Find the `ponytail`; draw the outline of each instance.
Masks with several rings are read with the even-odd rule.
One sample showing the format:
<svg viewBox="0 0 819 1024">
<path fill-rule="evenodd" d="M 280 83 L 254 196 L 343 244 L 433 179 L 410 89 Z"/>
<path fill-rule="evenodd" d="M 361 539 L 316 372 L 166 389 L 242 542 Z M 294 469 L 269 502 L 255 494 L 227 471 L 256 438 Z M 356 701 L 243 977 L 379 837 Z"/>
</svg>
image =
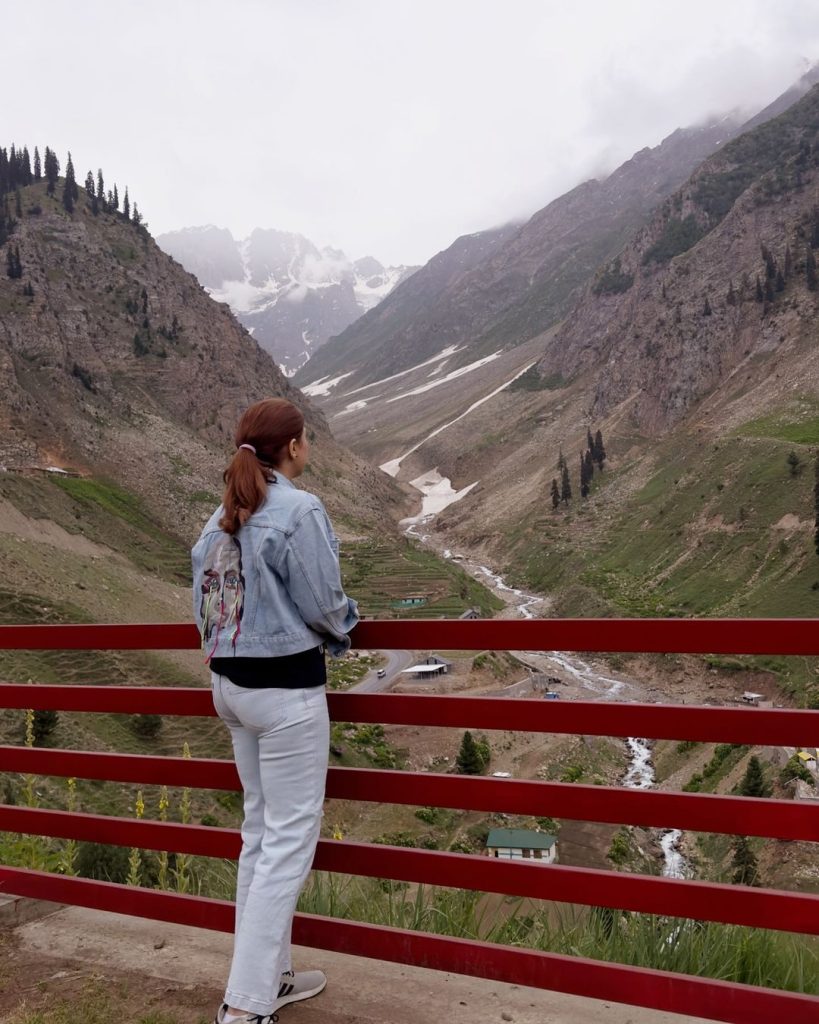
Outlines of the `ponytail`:
<svg viewBox="0 0 819 1024">
<path fill-rule="evenodd" d="M 239 530 L 263 503 L 266 497 L 269 477 L 262 464 L 250 450 L 239 448 L 225 471 L 223 476 L 225 487 L 223 498 L 224 513 L 219 522 L 220 529 L 232 535 Z"/>
<path fill-rule="evenodd" d="M 237 427 L 235 438 L 237 450 L 223 475 L 225 485 L 223 501 L 224 512 L 219 522 L 220 528 L 228 534 L 234 535 L 264 503 L 269 483 L 276 483 L 273 471 L 279 463 L 286 445 L 293 439 L 300 437 L 304 428 L 304 416 L 297 407 L 285 399 L 264 399 L 246 410 Z"/>
</svg>

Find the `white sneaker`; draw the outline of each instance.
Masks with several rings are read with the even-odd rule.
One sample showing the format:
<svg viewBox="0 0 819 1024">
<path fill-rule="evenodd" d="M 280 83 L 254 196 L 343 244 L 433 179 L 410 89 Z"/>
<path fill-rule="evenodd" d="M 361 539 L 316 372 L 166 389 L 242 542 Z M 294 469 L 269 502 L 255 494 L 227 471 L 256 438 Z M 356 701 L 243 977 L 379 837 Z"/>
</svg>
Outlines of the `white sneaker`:
<svg viewBox="0 0 819 1024">
<path fill-rule="evenodd" d="M 278 997 L 274 1005 L 274 1013 L 284 1006 L 292 1002 L 308 999 L 318 994 L 326 987 L 327 979 L 323 972 L 317 970 L 298 972 L 291 971 L 283 972 Z"/>
<path fill-rule="evenodd" d="M 273 1013 L 266 1015 L 261 1015 L 250 1013 L 244 1014 L 239 1017 L 232 1017 L 232 1024 L 276 1024 L 279 1019 L 277 1015 Z M 214 1024 L 224 1024 L 227 1008 L 227 1004 L 222 1004 L 217 1013 L 214 1020 Z"/>
</svg>

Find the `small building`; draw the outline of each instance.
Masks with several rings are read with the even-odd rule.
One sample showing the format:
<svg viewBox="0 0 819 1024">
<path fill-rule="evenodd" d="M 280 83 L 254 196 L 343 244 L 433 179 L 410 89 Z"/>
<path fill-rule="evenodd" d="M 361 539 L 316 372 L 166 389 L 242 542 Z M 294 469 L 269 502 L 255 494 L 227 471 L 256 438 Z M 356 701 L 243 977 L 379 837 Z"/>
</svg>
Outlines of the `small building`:
<svg viewBox="0 0 819 1024">
<path fill-rule="evenodd" d="M 404 597 L 391 602 L 391 607 L 398 609 L 425 606 L 429 598 L 425 595 L 408 595 Z"/>
<path fill-rule="evenodd" d="M 460 615 L 459 618 L 461 620 L 475 620 L 480 618 L 480 610 L 475 608 L 469 608 Z"/>
<path fill-rule="evenodd" d="M 429 678 L 448 674 L 452 666 L 451 662 L 436 655 L 431 655 L 423 661 L 403 670 L 403 674 L 410 674 L 418 678 Z"/>
<path fill-rule="evenodd" d="M 523 860 L 531 860 L 544 864 L 554 863 L 557 858 L 557 836 L 526 829 L 491 829 L 486 841 L 486 851 L 488 856 L 500 859 Z"/>
</svg>

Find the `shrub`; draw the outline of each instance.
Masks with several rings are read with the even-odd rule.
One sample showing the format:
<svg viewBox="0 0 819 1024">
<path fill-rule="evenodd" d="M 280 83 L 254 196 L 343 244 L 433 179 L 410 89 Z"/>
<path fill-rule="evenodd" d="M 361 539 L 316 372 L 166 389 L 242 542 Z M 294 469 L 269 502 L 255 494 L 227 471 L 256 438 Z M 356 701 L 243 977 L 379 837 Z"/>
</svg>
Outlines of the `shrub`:
<svg viewBox="0 0 819 1024">
<path fill-rule="evenodd" d="M 621 270 L 621 259 L 618 255 L 597 277 L 592 286 L 592 290 L 595 295 L 616 294 L 628 291 L 634 283 L 634 276 Z"/>
<path fill-rule="evenodd" d="M 814 784 L 814 777 L 798 755 L 794 753 L 780 772 L 780 781 L 783 785 L 797 778 L 802 780 L 810 784 Z"/>
<path fill-rule="evenodd" d="M 135 734 L 143 738 L 148 739 L 154 738 L 158 734 L 162 727 L 163 722 L 161 716 L 153 714 L 139 714 L 131 717 L 130 723 L 130 727 Z"/>
<path fill-rule="evenodd" d="M 689 215 L 683 219 L 671 218 L 666 222 L 662 234 L 655 244 L 648 249 L 643 258 L 643 263 L 647 264 L 651 262 L 664 263 L 693 247 L 706 232 L 693 215 Z"/>
</svg>

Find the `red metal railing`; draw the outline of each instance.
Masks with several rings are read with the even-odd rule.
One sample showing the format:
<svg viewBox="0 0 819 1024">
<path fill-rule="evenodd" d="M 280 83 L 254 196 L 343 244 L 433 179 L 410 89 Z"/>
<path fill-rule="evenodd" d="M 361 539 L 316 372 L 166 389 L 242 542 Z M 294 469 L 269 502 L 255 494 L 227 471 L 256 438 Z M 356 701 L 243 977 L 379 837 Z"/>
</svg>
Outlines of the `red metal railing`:
<svg viewBox="0 0 819 1024">
<path fill-rule="evenodd" d="M 819 998 L 646 969 L 299 914 L 294 933 L 296 941 L 324 948 L 743 1024 L 765 1024 L 785 1013 L 793 1024 L 819 1020 Z M 313 863 L 317 869 L 819 935 L 819 896 L 552 865 L 507 862 L 461 854 L 322 840 Z M 513 813 L 819 842 L 819 806 L 784 801 L 364 769 L 330 768 L 328 797 Z M 330 693 L 330 714 L 336 720 L 605 735 L 815 746 L 819 714 L 805 711 L 600 703 Z M 355 631 L 356 646 L 382 648 L 575 650 L 819 654 L 818 624 L 809 620 L 589 620 L 497 621 L 364 622 Z M 220 857 L 237 857 L 240 841 L 235 830 L 0 805 L 0 830 Z M 235 790 L 240 788 L 233 762 L 0 746 L 0 771 Z M 233 927 L 231 903 L 0 866 L 0 891 L 228 931 Z M 214 714 L 207 689 L 0 684 L 0 707 L 198 716 Z M 189 625 L 0 627 L 0 649 L 184 649 L 198 646 L 198 633 Z"/>
</svg>

